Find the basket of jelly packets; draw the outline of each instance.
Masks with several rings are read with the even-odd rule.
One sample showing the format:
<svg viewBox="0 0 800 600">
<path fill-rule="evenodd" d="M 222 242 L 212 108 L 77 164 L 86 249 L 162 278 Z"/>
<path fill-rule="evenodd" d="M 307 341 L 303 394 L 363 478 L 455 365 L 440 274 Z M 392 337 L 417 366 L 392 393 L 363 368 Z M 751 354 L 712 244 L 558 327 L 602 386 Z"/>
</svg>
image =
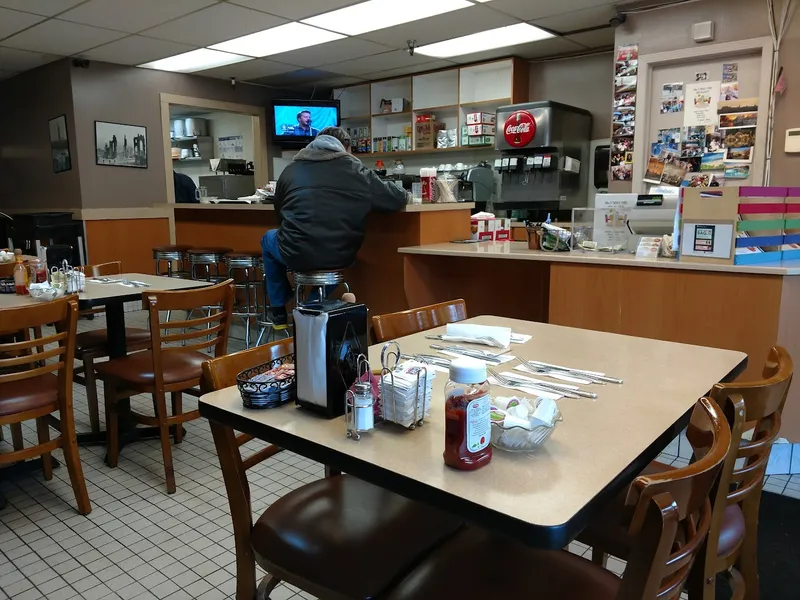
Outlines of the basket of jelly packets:
<svg viewBox="0 0 800 600">
<path fill-rule="evenodd" d="M 511 396 L 513 397 L 493 397 L 490 416 L 492 429 L 491 441 L 494 447 L 511 452 L 531 452 L 544 444 L 552 434 L 557 423 L 563 419 L 555 401 L 548 398 L 530 398 Z"/>
</svg>

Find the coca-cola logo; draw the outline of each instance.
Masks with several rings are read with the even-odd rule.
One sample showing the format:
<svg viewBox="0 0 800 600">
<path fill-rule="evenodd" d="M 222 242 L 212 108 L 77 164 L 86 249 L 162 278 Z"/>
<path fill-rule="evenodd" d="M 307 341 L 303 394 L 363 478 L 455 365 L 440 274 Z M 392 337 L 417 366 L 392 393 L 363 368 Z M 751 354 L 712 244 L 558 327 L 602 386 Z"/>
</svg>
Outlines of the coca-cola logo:
<svg viewBox="0 0 800 600">
<path fill-rule="evenodd" d="M 511 146 L 517 148 L 526 146 L 532 142 L 536 133 L 536 123 L 534 118 L 529 111 L 520 110 L 512 113 L 506 118 L 504 129 L 504 137 L 506 142 Z"/>
</svg>

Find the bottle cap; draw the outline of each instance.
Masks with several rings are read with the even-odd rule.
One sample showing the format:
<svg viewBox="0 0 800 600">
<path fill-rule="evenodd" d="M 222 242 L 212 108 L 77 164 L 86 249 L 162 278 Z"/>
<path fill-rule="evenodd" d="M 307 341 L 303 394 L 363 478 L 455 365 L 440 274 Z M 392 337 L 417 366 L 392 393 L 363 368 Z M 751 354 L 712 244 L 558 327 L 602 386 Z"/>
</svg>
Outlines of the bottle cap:
<svg viewBox="0 0 800 600">
<path fill-rule="evenodd" d="M 451 381 L 463 384 L 475 384 L 484 382 L 487 378 L 486 375 L 486 364 L 482 361 L 471 358 L 458 358 L 451 361 L 449 372 L 449 377 Z"/>
</svg>

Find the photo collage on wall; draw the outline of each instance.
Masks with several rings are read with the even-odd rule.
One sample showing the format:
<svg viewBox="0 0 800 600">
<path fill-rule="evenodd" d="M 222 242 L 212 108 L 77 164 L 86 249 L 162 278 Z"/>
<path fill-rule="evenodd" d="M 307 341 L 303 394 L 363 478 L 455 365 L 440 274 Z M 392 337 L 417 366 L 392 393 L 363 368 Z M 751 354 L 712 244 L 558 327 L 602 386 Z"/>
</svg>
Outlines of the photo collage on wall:
<svg viewBox="0 0 800 600">
<path fill-rule="evenodd" d="M 702 187 L 740 184 L 749 177 L 753 158 L 758 117 L 758 98 L 739 99 L 738 63 L 722 64 L 722 78 L 717 80 L 708 72 L 696 72 L 692 83 L 672 82 L 662 85 L 660 114 L 665 115 L 683 112 L 683 126 L 657 130 L 656 139 L 650 142 L 650 156 L 645 170 L 644 181 L 662 186 L 685 187 Z"/>
<path fill-rule="evenodd" d="M 614 96 L 611 157 L 611 177 L 613 181 L 628 181 L 632 179 L 633 156 L 633 145 L 635 130 L 635 119 L 638 73 L 638 44 L 620 45 L 616 50 L 615 65 Z"/>
</svg>

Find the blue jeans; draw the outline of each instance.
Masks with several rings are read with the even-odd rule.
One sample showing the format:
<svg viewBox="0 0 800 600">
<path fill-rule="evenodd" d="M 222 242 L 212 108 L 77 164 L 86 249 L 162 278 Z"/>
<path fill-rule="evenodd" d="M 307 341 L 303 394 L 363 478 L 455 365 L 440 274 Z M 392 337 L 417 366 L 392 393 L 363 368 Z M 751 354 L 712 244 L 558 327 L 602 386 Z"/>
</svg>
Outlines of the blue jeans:
<svg viewBox="0 0 800 600">
<path fill-rule="evenodd" d="M 266 232 L 261 241 L 262 253 L 269 305 L 275 308 L 279 307 L 283 308 L 293 296 L 293 291 L 287 277 L 287 266 L 279 250 L 277 235 L 278 230 L 274 229 Z M 319 293 L 314 289 L 308 296 L 307 302 L 319 302 Z M 326 286 L 325 293 L 326 297 L 333 292 L 336 286 Z"/>
<path fill-rule="evenodd" d="M 278 247 L 277 228 L 266 232 L 261 241 L 265 277 L 270 306 L 283 308 L 292 296 L 292 289 L 287 278 L 287 267 Z"/>
</svg>

